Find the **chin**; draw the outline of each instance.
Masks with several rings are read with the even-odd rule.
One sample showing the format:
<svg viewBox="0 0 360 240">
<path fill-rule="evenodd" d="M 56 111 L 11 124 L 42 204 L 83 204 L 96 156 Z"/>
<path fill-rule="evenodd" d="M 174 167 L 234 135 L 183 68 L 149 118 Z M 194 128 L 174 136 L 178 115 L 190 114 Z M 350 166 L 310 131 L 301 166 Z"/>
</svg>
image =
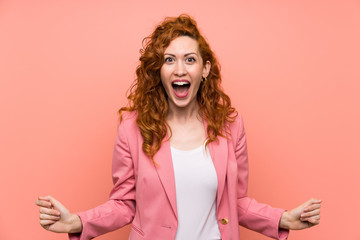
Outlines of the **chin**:
<svg viewBox="0 0 360 240">
<path fill-rule="evenodd" d="M 176 99 L 171 102 L 175 105 L 173 106 L 175 106 L 179 108 L 185 108 L 190 106 L 191 104 L 192 106 L 192 101 L 188 99 L 184 100 L 178 100 Z"/>
<path fill-rule="evenodd" d="M 179 108 L 184 108 L 188 106 L 190 104 L 186 103 L 182 103 L 180 104 L 174 103 L 175 106 Z"/>
</svg>

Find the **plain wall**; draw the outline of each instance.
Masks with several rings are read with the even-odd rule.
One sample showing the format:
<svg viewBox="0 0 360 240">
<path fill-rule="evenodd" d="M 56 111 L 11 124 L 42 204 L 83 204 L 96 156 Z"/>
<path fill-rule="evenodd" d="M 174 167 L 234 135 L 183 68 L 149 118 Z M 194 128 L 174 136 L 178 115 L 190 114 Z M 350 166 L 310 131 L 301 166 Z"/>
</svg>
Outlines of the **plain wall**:
<svg viewBox="0 0 360 240">
<path fill-rule="evenodd" d="M 38 209 L 35 205 L 36 197 L 50 194 L 58 199 L 73 212 L 86 210 L 106 201 L 111 188 L 111 157 L 118 120 L 117 110 L 127 103 L 126 92 L 134 78 L 142 41 L 164 17 L 187 13 L 193 16 L 222 64 L 223 86 L 237 109 L 244 117 L 248 140 L 250 168 L 249 196 L 274 206 L 290 209 L 313 197 L 323 199 L 321 224 L 314 228 L 290 233 L 290 240 L 360 239 L 358 228 L 360 209 L 360 123 L 360 2 L 347 0 L 325 1 L 272 1 L 266 0 L 244 1 L 110 1 L 79 0 L 75 1 L 0 0 L 0 186 L 1 190 L 0 219 L 0 240 L 23 239 L 67 239 L 66 235 L 47 232 L 39 224 Z M 98 238 L 105 240 L 127 240 L 129 226 Z M 241 239 L 252 240 L 269 239 L 241 227 Z"/>
</svg>

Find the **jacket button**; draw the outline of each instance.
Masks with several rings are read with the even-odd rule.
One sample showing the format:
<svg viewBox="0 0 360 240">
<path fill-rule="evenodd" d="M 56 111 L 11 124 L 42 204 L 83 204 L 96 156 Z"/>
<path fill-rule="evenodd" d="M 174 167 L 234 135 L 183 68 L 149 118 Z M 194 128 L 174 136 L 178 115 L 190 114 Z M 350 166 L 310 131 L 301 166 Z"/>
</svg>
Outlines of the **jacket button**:
<svg viewBox="0 0 360 240">
<path fill-rule="evenodd" d="M 227 218 L 223 218 L 222 220 L 221 218 L 221 223 L 224 225 L 228 224 L 229 220 Z"/>
</svg>

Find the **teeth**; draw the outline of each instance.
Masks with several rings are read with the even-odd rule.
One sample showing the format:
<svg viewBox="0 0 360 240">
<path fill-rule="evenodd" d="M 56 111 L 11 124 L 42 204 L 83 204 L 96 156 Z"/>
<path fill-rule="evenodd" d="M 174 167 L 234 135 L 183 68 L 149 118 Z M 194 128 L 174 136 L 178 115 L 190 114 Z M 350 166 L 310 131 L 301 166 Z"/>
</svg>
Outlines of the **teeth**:
<svg viewBox="0 0 360 240">
<path fill-rule="evenodd" d="M 174 85 L 179 85 L 180 86 L 190 84 L 187 82 L 173 82 Z"/>
</svg>

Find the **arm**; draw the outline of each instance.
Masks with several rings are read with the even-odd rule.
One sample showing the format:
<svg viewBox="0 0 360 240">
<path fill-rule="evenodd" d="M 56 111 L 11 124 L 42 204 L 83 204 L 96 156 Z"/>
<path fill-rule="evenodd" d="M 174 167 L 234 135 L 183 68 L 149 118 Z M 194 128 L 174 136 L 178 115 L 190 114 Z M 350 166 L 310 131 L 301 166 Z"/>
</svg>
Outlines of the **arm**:
<svg viewBox="0 0 360 240">
<path fill-rule="evenodd" d="M 111 191 L 109 200 L 105 203 L 97 207 L 84 212 L 77 213 L 82 223 L 82 233 L 70 234 L 69 236 L 71 240 L 79 239 L 81 240 L 90 239 L 108 232 L 113 231 L 130 223 L 135 215 L 135 179 L 133 163 L 126 135 L 125 136 L 126 131 L 124 125 L 124 121 L 122 121 L 119 126 L 115 144 L 112 165 L 112 174 L 114 185 Z"/>
<path fill-rule="evenodd" d="M 110 195 L 110 200 L 103 204 L 90 210 L 74 214 L 70 213 L 61 203 L 51 196 L 43 197 L 39 197 L 36 203 L 40 208 L 40 225 L 50 231 L 60 233 L 69 233 L 70 239 L 77 239 L 84 240 L 90 239 L 105 233 L 119 228 L 130 223 L 134 217 L 135 211 L 135 181 L 133 164 L 128 143 L 126 138 L 124 125 L 122 122 L 119 127 L 114 150 L 113 159 L 113 179 L 114 185 Z"/>
<path fill-rule="evenodd" d="M 242 120 L 239 116 L 234 124 L 238 127 L 236 133 L 238 134 L 232 137 L 236 137 L 235 148 L 235 156 L 237 161 L 238 171 L 238 186 L 237 193 L 238 197 L 237 204 L 239 224 L 247 228 L 255 231 L 272 238 L 277 239 L 287 239 L 289 232 L 290 231 L 279 228 L 280 219 L 284 212 L 284 210 L 272 207 L 266 204 L 260 203 L 253 199 L 247 196 L 248 180 L 248 158 L 246 141 L 246 137 Z"/>
<path fill-rule="evenodd" d="M 289 211 L 285 211 L 281 209 L 275 208 L 265 204 L 258 203 L 253 199 L 247 197 L 248 163 L 246 143 L 246 138 L 242 120 L 240 117 L 238 126 L 239 126 L 235 152 L 236 158 L 237 160 L 239 173 L 243 172 L 247 174 L 238 174 L 238 181 L 240 187 L 238 190 L 238 206 L 239 224 L 252 230 L 254 230 L 270 237 L 277 239 L 287 239 L 289 232 L 288 230 L 299 230 L 311 227 L 319 224 L 320 216 L 320 208 L 321 200 L 312 199 Z"/>
</svg>

